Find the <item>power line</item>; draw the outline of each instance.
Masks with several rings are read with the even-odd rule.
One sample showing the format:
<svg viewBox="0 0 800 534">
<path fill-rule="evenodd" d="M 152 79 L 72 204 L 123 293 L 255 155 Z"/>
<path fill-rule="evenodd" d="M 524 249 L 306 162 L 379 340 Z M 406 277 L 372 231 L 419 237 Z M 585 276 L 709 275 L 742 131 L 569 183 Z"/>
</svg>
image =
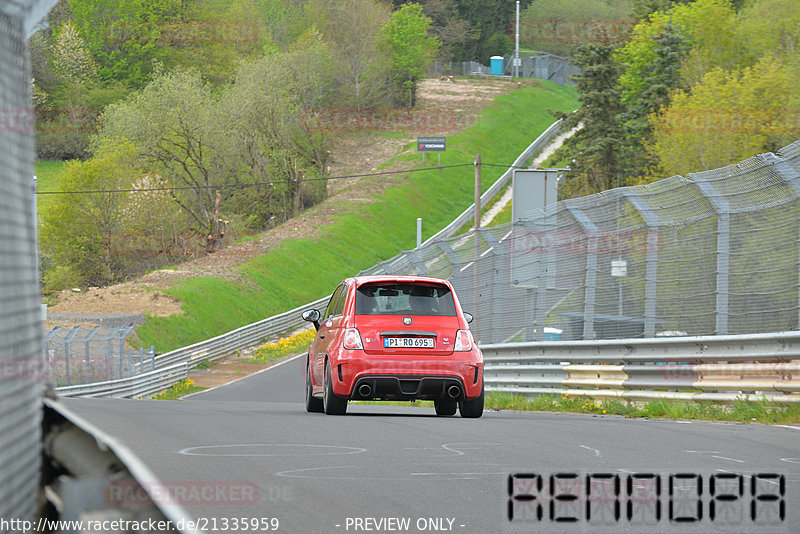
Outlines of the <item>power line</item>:
<svg viewBox="0 0 800 534">
<path fill-rule="evenodd" d="M 263 186 L 270 186 L 287 182 L 281 181 L 268 181 L 266 182 L 256 182 L 225 184 L 205 186 L 188 186 L 166 187 L 93 190 L 51 191 L 36 191 L 37 195 L 82 194 L 95 194 L 141 192 L 173 191 L 178 190 L 196 190 L 210 188 L 215 189 L 241 188 Z M 344 179 L 396 174 L 453 168 L 469 166 L 475 165 L 471 162 L 468 163 L 419 168 L 403 170 L 389 171 L 383 171 L 368 173 L 319 178 L 305 178 L 296 182 L 326 181 Z"/>
<path fill-rule="evenodd" d="M 211 189 L 216 190 L 268 186 L 285 183 L 285 181 L 267 181 L 265 182 L 255 182 L 224 184 L 208 186 L 183 186 L 94 190 L 50 191 L 36 191 L 36 195 L 111 194 L 137 192 L 154 192 Z M 328 181 L 345 179 L 398 174 L 474 166 L 474 162 L 430 167 L 424 167 L 404 170 L 384 171 L 328 177 L 309 178 L 296 181 L 303 182 Z M 576 171 L 567 169 L 561 171 L 567 173 L 597 175 L 607 175 L 625 177 L 634 176 L 625 173 L 586 171 Z M 482 162 L 482 166 L 510 169 L 529 169 L 529 166 L 486 163 Z M 646 175 L 650 178 L 668 178 L 665 176 Z"/>
</svg>

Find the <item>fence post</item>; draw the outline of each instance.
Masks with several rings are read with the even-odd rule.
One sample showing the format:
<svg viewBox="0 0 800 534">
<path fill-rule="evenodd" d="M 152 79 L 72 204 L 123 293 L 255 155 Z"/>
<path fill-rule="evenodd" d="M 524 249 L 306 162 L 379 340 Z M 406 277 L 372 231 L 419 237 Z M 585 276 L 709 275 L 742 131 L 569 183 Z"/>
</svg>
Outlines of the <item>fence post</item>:
<svg viewBox="0 0 800 534">
<path fill-rule="evenodd" d="M 659 225 L 658 217 L 655 212 L 644 200 L 637 196 L 633 189 L 624 189 L 623 194 L 640 214 L 647 225 L 647 242 L 646 263 L 645 282 L 644 337 L 655 337 L 656 309 L 657 285 Z"/>
<path fill-rule="evenodd" d="M 701 172 L 687 175 L 697 186 L 701 193 L 712 205 L 717 213 L 716 274 L 715 334 L 728 334 L 729 300 L 729 274 L 730 252 L 730 209 L 729 204 L 717 190 L 705 178 Z"/>
<path fill-rule="evenodd" d="M 77 334 L 81 327 L 80 326 L 76 326 L 67 334 L 64 340 L 65 348 L 65 369 L 67 382 L 67 386 L 71 384 L 70 359 L 70 346 L 73 339 Z"/>
<path fill-rule="evenodd" d="M 565 207 L 568 210 L 586 233 L 587 245 L 587 251 L 585 267 L 584 317 L 583 320 L 583 339 L 588 340 L 595 338 L 594 324 L 595 310 L 596 287 L 598 251 L 597 236 L 598 228 L 583 211 L 572 205 L 568 200 L 563 202 Z"/>
</svg>

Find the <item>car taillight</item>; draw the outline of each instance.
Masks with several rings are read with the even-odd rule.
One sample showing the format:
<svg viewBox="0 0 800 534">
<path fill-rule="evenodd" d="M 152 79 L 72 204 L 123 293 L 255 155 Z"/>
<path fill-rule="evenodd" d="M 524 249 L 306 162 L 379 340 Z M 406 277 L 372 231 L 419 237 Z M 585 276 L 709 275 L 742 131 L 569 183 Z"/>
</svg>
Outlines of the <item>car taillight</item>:
<svg viewBox="0 0 800 534">
<path fill-rule="evenodd" d="M 458 330 L 456 334 L 455 342 L 454 351 L 468 351 L 472 350 L 472 346 L 473 342 L 471 334 L 469 330 Z"/>
<path fill-rule="evenodd" d="M 363 350 L 363 346 L 360 335 L 359 331 L 355 328 L 347 328 L 344 333 L 343 345 L 345 349 L 354 350 Z"/>
</svg>

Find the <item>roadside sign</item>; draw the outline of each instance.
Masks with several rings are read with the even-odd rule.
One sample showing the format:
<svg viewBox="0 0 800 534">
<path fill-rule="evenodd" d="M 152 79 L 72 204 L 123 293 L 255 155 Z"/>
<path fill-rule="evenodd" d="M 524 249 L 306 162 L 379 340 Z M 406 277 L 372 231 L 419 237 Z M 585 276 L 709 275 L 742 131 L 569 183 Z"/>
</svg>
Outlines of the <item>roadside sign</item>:
<svg viewBox="0 0 800 534">
<path fill-rule="evenodd" d="M 418 146 L 417 150 L 425 152 L 428 151 L 446 151 L 446 137 L 418 137 Z"/>
</svg>

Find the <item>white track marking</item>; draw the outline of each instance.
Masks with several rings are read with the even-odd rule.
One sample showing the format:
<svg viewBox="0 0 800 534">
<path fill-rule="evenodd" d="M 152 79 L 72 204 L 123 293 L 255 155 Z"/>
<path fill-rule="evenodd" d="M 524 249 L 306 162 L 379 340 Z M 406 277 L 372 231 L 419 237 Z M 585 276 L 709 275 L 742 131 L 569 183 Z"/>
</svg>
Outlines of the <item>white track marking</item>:
<svg viewBox="0 0 800 534">
<path fill-rule="evenodd" d="M 600 450 L 584 445 L 579 445 L 579 447 L 589 450 L 593 451 L 593 452 L 596 457 L 600 457 L 602 456 Z"/>
<path fill-rule="evenodd" d="M 191 456 L 232 457 L 251 457 L 284 456 L 324 456 L 357 454 L 369 451 L 367 449 L 354 447 L 323 445 L 299 444 L 283 444 L 279 443 L 263 444 L 243 443 L 245 444 L 214 445 L 198 446 L 185 448 L 177 451 L 180 454 Z M 300 449 L 304 448 L 311 449 L 346 449 L 342 452 L 303 452 L 299 449 L 298 452 L 254 453 L 230 453 L 222 452 L 218 453 L 200 452 L 192 452 L 203 449 L 228 449 L 237 448 L 254 447 L 294 447 Z"/>
<path fill-rule="evenodd" d="M 732 461 L 741 463 L 745 463 L 745 461 L 743 460 L 732 458 L 716 455 L 712 455 L 713 458 L 715 458 Z"/>
</svg>

